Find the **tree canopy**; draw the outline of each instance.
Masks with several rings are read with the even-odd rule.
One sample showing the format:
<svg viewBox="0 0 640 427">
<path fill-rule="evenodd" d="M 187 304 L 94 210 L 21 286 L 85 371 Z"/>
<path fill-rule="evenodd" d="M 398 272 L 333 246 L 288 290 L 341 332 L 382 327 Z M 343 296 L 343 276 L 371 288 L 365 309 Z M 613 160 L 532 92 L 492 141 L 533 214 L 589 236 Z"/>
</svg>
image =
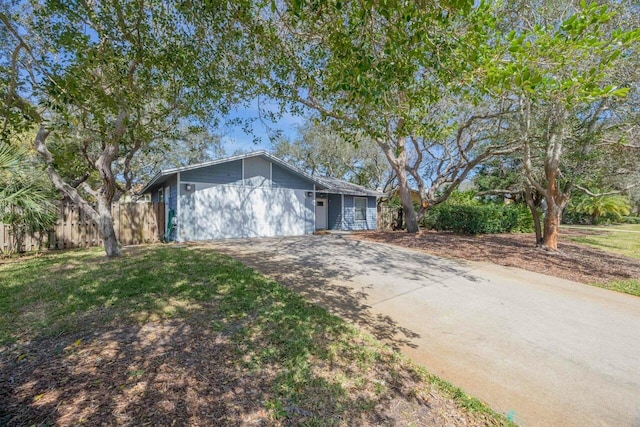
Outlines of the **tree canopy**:
<svg viewBox="0 0 640 427">
<path fill-rule="evenodd" d="M 1 48 L 6 54 L 2 66 L 4 109 L 4 138 L 11 129 L 34 126 L 39 129 L 33 144 L 46 165 L 46 171 L 56 188 L 80 207 L 98 223 L 108 255 L 119 255 L 110 212 L 111 202 L 132 187 L 135 178 L 133 167 L 139 152 L 166 152 L 167 146 L 184 137 L 184 133 L 201 132 L 242 98 L 250 96 L 247 74 L 241 67 L 251 62 L 242 52 L 243 36 L 233 27 L 238 8 L 223 2 L 210 4 L 206 11 L 177 2 L 160 2 L 140 0 L 132 2 L 25 2 L 14 6 L 4 5 L 0 11 L 0 19 L 4 35 Z M 198 22 L 203 16 L 208 16 L 206 32 Z"/>
<path fill-rule="evenodd" d="M 281 138 L 274 145 L 274 154 L 311 174 L 336 178 L 346 180 L 366 187 L 383 191 L 393 190 L 395 178 L 384 155 L 378 145 L 373 141 L 361 135 L 355 136 L 356 140 L 347 141 L 334 129 L 329 125 L 310 121 L 297 128 L 297 134 L 293 139 Z"/>
<path fill-rule="evenodd" d="M 0 139 L 36 127 L 35 146 L 55 187 L 89 214 L 100 226 L 108 255 L 118 255 L 109 206 L 141 176 L 175 148 L 189 153 L 183 161 L 199 160 L 203 142 L 214 140 L 212 126 L 240 102 L 259 99 L 278 102 L 279 109 L 264 111 L 266 118 L 287 112 L 316 116 L 327 128 L 311 127 L 302 130 L 300 140 L 279 145 L 293 157 L 334 145 L 327 162 L 308 163 L 322 172 L 382 182 L 382 174 L 351 162 L 351 144 L 358 142 L 377 158 L 382 153 L 398 188 L 409 232 L 417 232 L 419 216 L 448 197 L 460 183 L 496 159 L 507 159 L 522 169 L 524 179 L 517 180 L 529 202 L 533 193 L 547 200 L 543 246 L 556 249 L 558 222 L 574 188 L 587 194 L 596 188 L 619 193 L 633 185 L 638 172 L 638 53 L 640 36 L 638 6 L 631 0 L 597 3 L 548 1 L 496 3 L 455 0 L 441 2 L 305 0 L 185 3 L 138 0 L 130 2 L 28 2 L 0 5 L 0 95 L 3 99 Z M 416 213 L 411 196 L 412 186 L 420 192 L 421 204 Z"/>
</svg>

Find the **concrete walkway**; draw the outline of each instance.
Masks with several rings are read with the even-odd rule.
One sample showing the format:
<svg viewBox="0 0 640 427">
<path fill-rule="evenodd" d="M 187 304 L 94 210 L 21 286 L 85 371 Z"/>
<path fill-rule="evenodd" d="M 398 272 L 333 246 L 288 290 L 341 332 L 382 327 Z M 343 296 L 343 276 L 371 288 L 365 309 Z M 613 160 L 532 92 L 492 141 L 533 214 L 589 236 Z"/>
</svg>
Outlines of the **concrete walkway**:
<svg viewBox="0 0 640 427">
<path fill-rule="evenodd" d="M 482 263 L 454 261 L 395 246 L 352 240 L 346 236 L 329 235 L 271 239 L 233 240 L 208 243 L 208 247 L 227 253 L 294 289 L 337 314 L 358 324 L 436 374 L 486 402 L 497 411 L 512 416 L 515 421 L 526 426 L 640 426 L 640 298 L 517 269 Z"/>
</svg>

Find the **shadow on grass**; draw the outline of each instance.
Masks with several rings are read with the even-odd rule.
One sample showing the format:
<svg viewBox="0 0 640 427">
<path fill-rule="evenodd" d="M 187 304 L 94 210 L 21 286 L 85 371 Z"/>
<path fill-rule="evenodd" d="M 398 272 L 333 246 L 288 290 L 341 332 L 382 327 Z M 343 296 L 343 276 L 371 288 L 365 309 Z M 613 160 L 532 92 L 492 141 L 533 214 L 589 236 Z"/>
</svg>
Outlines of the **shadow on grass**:
<svg viewBox="0 0 640 427">
<path fill-rule="evenodd" d="M 208 250 L 154 246 L 134 250 L 115 260 L 106 259 L 97 251 L 74 251 L 1 266 L 0 273 L 2 314 L 0 322 L 4 344 L 0 349 L 0 425 L 67 425 L 83 423 L 90 425 L 148 425 L 341 424 L 443 424 L 461 416 L 451 401 L 434 395 L 415 370 L 405 367 L 396 354 L 370 340 L 325 310 L 304 301 L 301 297 L 232 260 Z"/>
</svg>

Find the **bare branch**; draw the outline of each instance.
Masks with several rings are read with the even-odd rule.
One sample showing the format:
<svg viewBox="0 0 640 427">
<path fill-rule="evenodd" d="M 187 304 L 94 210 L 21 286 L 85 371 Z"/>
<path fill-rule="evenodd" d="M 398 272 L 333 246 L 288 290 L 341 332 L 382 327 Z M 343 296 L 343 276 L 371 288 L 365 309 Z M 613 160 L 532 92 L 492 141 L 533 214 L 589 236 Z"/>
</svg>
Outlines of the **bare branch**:
<svg viewBox="0 0 640 427">
<path fill-rule="evenodd" d="M 597 193 L 593 192 L 586 188 L 577 184 L 572 185 L 577 188 L 586 194 L 592 197 L 601 197 L 610 195 L 621 194 L 633 188 L 640 187 L 640 183 L 636 183 L 628 185 L 624 188 L 619 190 L 615 190 L 604 192 Z"/>
</svg>

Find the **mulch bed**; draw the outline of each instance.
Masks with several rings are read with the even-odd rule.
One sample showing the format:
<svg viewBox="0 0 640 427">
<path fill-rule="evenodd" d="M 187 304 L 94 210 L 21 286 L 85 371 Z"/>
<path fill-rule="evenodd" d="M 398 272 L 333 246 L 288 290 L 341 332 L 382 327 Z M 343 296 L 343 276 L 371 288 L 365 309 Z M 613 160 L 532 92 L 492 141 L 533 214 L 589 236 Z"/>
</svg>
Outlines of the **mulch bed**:
<svg viewBox="0 0 640 427">
<path fill-rule="evenodd" d="M 505 266 L 516 267 L 583 283 L 604 283 L 620 279 L 640 278 L 640 260 L 604 251 L 570 241 L 569 237 L 597 233 L 592 231 L 587 232 L 579 230 L 562 230 L 558 247 L 559 252 L 555 253 L 536 248 L 534 234 L 515 234 L 481 235 L 473 236 L 456 234 L 448 232 L 422 231 L 417 234 L 409 234 L 405 232 L 370 232 L 355 234 L 355 238 L 364 239 L 418 249 L 433 255 L 477 261 L 485 261 Z"/>
</svg>

